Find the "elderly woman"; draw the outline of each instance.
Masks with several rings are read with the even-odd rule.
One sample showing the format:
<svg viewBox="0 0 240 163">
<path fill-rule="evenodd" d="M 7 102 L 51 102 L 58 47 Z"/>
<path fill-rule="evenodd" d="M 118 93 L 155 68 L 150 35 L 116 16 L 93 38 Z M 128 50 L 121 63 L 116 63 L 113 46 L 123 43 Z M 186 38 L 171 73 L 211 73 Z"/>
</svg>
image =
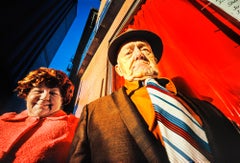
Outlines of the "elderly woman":
<svg viewBox="0 0 240 163">
<path fill-rule="evenodd" d="M 61 71 L 49 68 L 42 67 L 38 69 L 30 72 L 23 80 L 19 81 L 16 90 L 18 92 L 18 96 L 25 99 L 27 109 L 18 114 L 14 112 L 6 113 L 0 116 L 0 129 L 1 133 L 0 138 L 0 162 L 33 162 L 66 162 L 69 149 L 79 120 L 72 114 L 67 114 L 62 110 L 64 105 L 69 103 L 73 95 L 74 87 L 72 83 L 68 78 L 66 74 Z"/>
</svg>

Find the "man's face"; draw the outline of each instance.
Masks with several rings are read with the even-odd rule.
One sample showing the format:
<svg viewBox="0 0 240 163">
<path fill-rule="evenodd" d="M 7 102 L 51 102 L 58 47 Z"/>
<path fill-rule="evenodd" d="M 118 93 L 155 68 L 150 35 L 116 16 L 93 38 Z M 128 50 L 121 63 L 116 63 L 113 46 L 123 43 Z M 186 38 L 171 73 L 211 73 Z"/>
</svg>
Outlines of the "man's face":
<svg viewBox="0 0 240 163">
<path fill-rule="evenodd" d="M 50 88 L 43 86 L 41 87 L 36 87 L 31 89 L 26 99 L 28 114 L 30 116 L 45 117 L 61 109 L 62 103 L 62 97 L 59 88 Z"/>
<path fill-rule="evenodd" d="M 120 49 L 119 54 L 117 60 L 117 64 L 115 67 L 116 72 L 121 76 L 123 76 L 126 80 L 130 81 L 139 80 L 143 80 L 150 77 L 157 77 L 158 75 L 158 69 L 155 56 L 154 55 L 150 46 L 147 42 L 143 41 L 134 41 L 124 44 Z"/>
</svg>

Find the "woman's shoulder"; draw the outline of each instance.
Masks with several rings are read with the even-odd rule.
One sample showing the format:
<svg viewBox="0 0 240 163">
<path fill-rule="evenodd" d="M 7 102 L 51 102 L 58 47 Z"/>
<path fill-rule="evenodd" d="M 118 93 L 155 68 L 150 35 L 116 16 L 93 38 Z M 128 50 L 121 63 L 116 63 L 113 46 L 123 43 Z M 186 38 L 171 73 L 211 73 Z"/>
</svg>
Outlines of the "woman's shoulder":
<svg viewBox="0 0 240 163">
<path fill-rule="evenodd" d="M 27 118 L 27 110 L 25 110 L 19 113 L 15 112 L 8 112 L 4 113 L 0 116 L 0 120 L 6 121 L 9 120 L 18 120 Z"/>
</svg>

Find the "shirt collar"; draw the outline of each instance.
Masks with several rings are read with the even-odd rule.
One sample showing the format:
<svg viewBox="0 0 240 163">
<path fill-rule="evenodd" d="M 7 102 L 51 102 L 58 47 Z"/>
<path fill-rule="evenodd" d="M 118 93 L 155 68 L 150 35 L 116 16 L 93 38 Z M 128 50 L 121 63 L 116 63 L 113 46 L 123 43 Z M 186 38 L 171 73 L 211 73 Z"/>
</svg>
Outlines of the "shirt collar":
<svg viewBox="0 0 240 163">
<path fill-rule="evenodd" d="M 177 94 L 177 90 L 175 85 L 172 80 L 167 78 L 161 77 L 162 78 L 157 78 L 156 80 L 160 85 L 164 87 L 169 91 L 176 95 Z M 144 86 L 144 82 L 142 81 L 132 81 L 132 82 L 125 80 L 124 86 L 125 86 L 127 93 L 128 94 L 130 94 L 130 92 L 134 91 Z"/>
</svg>

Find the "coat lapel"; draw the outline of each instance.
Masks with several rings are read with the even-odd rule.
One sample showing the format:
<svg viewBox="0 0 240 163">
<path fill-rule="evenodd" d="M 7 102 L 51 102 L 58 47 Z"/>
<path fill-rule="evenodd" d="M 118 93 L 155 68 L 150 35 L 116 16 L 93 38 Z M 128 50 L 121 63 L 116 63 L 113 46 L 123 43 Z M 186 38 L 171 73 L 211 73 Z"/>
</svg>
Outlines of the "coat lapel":
<svg viewBox="0 0 240 163">
<path fill-rule="evenodd" d="M 119 108 L 120 114 L 122 119 L 129 131 L 132 136 L 142 151 L 149 162 L 168 162 L 168 160 L 166 152 L 164 148 L 159 141 L 158 142 L 148 129 L 148 127 L 144 120 L 133 104 L 130 100 L 125 92 L 124 87 L 113 94 L 113 96 L 117 97 L 113 99 L 116 100 L 116 107 Z"/>
</svg>

